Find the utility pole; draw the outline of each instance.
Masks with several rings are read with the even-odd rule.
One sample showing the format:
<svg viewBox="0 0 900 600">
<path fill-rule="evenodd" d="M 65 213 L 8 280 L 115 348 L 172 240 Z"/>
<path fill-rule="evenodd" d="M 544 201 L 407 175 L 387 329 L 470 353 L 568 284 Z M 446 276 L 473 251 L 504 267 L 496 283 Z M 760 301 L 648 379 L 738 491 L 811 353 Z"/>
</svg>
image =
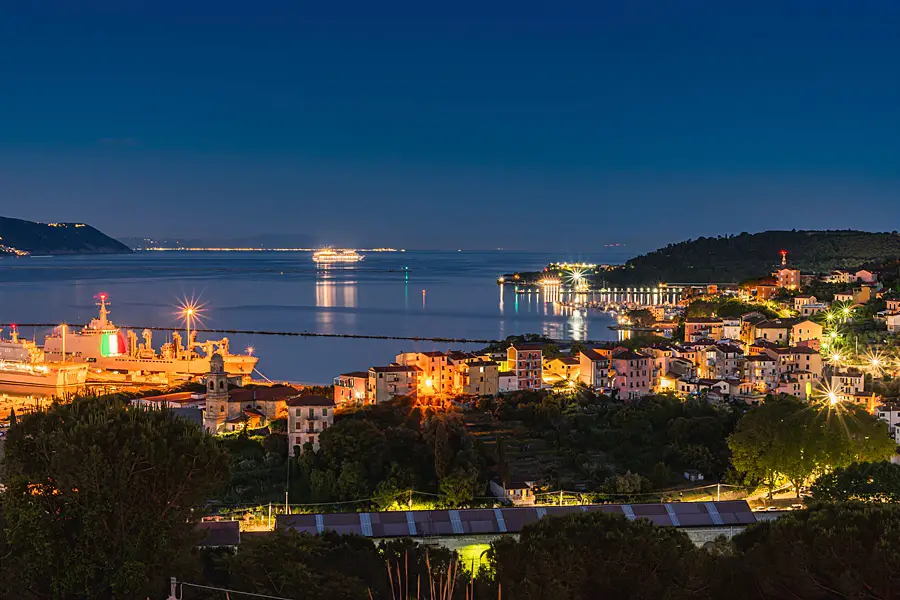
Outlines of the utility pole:
<svg viewBox="0 0 900 600">
<path fill-rule="evenodd" d="M 170 577 L 170 595 L 166 600 L 178 600 L 176 595 L 177 587 L 177 579 L 174 577 Z"/>
<path fill-rule="evenodd" d="M 287 473 L 285 493 L 285 514 L 290 514 L 289 509 L 289 498 L 290 478 L 291 466 L 292 462 L 291 457 L 288 457 L 287 466 Z"/>
<path fill-rule="evenodd" d="M 272 524 L 272 505 L 270 501 L 268 508 L 268 526 L 270 530 L 273 529 Z"/>
<path fill-rule="evenodd" d="M 718 503 L 720 500 L 720 494 L 721 484 L 719 483 L 717 483 L 717 487 L 716 500 Z"/>
</svg>

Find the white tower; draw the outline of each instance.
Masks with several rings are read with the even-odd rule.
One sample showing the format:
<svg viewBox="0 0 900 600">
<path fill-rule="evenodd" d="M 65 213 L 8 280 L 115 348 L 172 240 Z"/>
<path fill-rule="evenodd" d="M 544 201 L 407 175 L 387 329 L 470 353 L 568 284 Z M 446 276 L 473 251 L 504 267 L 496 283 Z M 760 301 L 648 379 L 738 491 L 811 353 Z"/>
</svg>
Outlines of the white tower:
<svg viewBox="0 0 900 600">
<path fill-rule="evenodd" d="M 222 356 L 216 352 L 210 359 L 210 372 L 206 374 L 206 408 L 204 418 L 204 426 L 210 433 L 216 433 L 225 422 L 228 417 L 228 379 Z"/>
</svg>

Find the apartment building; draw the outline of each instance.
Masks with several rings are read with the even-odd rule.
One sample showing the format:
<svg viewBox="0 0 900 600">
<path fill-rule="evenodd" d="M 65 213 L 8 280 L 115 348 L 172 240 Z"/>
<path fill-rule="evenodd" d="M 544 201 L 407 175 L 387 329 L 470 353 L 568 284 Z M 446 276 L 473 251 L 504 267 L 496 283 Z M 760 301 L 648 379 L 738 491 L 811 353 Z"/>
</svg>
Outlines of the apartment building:
<svg viewBox="0 0 900 600">
<path fill-rule="evenodd" d="M 805 319 L 794 324 L 791 329 L 790 343 L 795 346 L 803 345 L 814 348 L 818 350 L 820 348 L 824 330 L 823 326 L 809 319 Z"/>
<path fill-rule="evenodd" d="M 508 370 L 514 372 L 516 376 L 516 390 L 540 390 L 543 386 L 543 348 L 541 344 L 520 344 L 511 346 L 507 350 L 507 360 Z"/>
<path fill-rule="evenodd" d="M 369 402 L 379 404 L 400 396 L 416 396 L 422 379 L 422 371 L 419 367 L 412 365 L 389 365 L 391 366 L 371 367 L 368 372 L 368 378 L 366 394 Z"/>
<path fill-rule="evenodd" d="M 741 348 L 732 344 L 722 343 L 709 347 L 705 352 L 705 359 L 702 370 L 700 370 L 701 377 L 719 379 L 741 377 L 743 372 L 743 367 L 745 360 L 744 352 Z"/>
<path fill-rule="evenodd" d="M 863 373 L 855 369 L 847 369 L 846 371 L 835 373 L 831 376 L 831 390 L 840 396 L 849 396 L 862 395 L 864 391 L 864 377 Z"/>
<path fill-rule="evenodd" d="M 453 369 L 451 369 L 448 354 L 440 351 L 428 351 L 424 352 L 407 352 L 396 355 L 396 364 L 404 366 L 414 366 L 419 368 L 420 372 L 418 393 L 423 396 L 432 395 L 440 395 L 449 396 L 453 394 Z"/>
<path fill-rule="evenodd" d="M 334 378 L 334 403 L 338 406 L 358 406 L 368 403 L 367 392 L 367 386 L 369 377 L 369 373 L 365 371 L 359 371 L 342 374 Z"/>
<path fill-rule="evenodd" d="M 297 451 L 302 452 L 306 443 L 312 444 L 313 451 L 319 448 L 319 435 L 333 424 L 335 404 L 333 399 L 315 395 L 304 396 L 302 395 L 293 397 L 287 401 L 287 421 L 290 456 L 294 456 Z"/>
<path fill-rule="evenodd" d="M 721 319 L 704 317 L 698 317 L 685 319 L 685 332 L 684 337 L 686 342 L 695 342 L 703 339 L 718 340 L 724 338 L 724 324 Z"/>
<path fill-rule="evenodd" d="M 610 386 L 609 374 L 612 351 L 608 349 L 598 348 L 589 348 L 579 353 L 579 377 L 581 382 L 590 388 L 595 390 L 608 389 Z"/>
<path fill-rule="evenodd" d="M 624 349 L 618 348 L 612 354 L 610 361 L 610 388 L 617 394 L 619 399 L 635 399 L 652 393 L 652 369 L 651 358 L 647 355 Z"/>
<path fill-rule="evenodd" d="M 778 270 L 775 274 L 777 283 L 776 284 L 778 288 L 783 288 L 791 290 L 797 290 L 800 286 L 800 276 L 801 272 L 796 269 L 785 268 Z"/>
<path fill-rule="evenodd" d="M 499 363 L 492 361 L 476 360 L 469 362 L 461 363 L 458 368 L 460 375 L 460 382 L 459 393 L 464 395 L 477 396 L 494 396 L 500 392 L 500 378 Z"/>
<path fill-rule="evenodd" d="M 752 354 L 746 357 L 745 366 L 745 377 L 754 390 L 764 393 L 776 389 L 779 381 L 778 368 L 778 361 L 767 354 Z"/>
</svg>

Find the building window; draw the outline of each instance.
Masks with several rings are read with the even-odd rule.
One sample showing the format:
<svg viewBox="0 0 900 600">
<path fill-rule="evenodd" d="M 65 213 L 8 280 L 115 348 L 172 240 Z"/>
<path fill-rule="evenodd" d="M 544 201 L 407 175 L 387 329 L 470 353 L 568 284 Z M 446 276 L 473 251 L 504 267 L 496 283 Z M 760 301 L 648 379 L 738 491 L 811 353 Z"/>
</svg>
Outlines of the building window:
<svg viewBox="0 0 900 600">
<path fill-rule="evenodd" d="M 314 418 L 314 408 L 309 408 L 308 410 L 308 414 L 309 418 Z"/>
<path fill-rule="evenodd" d="M 326 416 L 326 418 L 328 414 L 328 410 L 327 408 L 323 408 L 322 411 L 322 416 Z"/>
</svg>

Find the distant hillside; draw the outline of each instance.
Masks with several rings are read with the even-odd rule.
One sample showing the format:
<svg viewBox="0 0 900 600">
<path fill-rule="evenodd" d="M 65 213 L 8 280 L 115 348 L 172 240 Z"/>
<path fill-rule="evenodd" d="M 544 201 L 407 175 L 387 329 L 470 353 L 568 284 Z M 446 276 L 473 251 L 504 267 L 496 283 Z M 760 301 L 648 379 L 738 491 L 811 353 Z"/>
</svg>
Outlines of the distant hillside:
<svg viewBox="0 0 900 600">
<path fill-rule="evenodd" d="M 806 272 L 824 273 L 839 268 L 854 268 L 900 258 L 900 236 L 896 233 L 875 233 L 846 230 L 842 231 L 769 231 L 753 234 L 743 233 L 736 236 L 697 239 L 673 244 L 627 261 L 623 267 L 604 274 L 604 279 L 611 284 L 641 285 L 660 282 L 687 283 L 715 282 L 720 283 L 738 282 L 770 273 L 780 262 L 780 250 L 787 250 L 789 264 Z"/>
<path fill-rule="evenodd" d="M 45 224 L 10 218 L 0 217 L 0 254 L 25 254 L 42 255 L 112 253 L 122 253 L 131 252 L 128 247 L 88 225 L 80 223 L 57 223 Z"/>
</svg>

